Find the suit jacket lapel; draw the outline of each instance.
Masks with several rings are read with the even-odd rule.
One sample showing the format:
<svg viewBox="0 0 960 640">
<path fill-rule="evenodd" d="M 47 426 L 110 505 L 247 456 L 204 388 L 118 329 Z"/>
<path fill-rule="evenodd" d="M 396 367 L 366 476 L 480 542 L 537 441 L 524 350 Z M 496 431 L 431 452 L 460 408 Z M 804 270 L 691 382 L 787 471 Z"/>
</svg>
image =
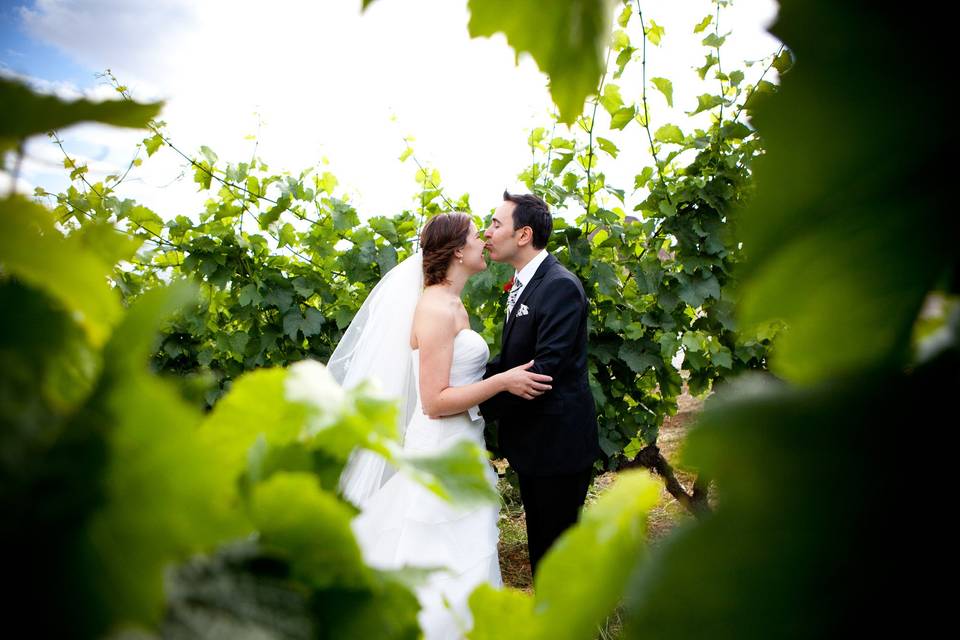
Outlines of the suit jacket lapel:
<svg viewBox="0 0 960 640">
<path fill-rule="evenodd" d="M 544 276 L 557 260 L 554 256 L 548 255 L 540 265 L 528 284 L 523 287 L 509 317 L 505 318 L 504 328 L 501 341 L 501 352 L 506 343 L 514 324 L 516 324 L 516 312 L 524 301 L 527 300 L 534 290 L 538 287 Z"/>
</svg>

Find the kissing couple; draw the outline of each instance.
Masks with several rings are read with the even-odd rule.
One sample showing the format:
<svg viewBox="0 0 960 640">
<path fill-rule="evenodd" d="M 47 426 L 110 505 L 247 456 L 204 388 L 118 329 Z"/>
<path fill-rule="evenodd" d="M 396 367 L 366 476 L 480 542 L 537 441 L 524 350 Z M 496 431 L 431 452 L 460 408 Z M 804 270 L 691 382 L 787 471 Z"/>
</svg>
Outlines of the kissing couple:
<svg viewBox="0 0 960 640">
<path fill-rule="evenodd" d="M 367 378 L 376 378 L 386 393 L 399 399 L 404 451 L 435 454 L 465 440 L 484 447 L 484 420 L 498 422 L 499 447 L 518 476 L 526 523 L 531 570 L 535 573 L 542 557 L 561 533 L 576 522 L 591 481 L 594 461 L 600 456 L 595 406 L 588 383 L 587 356 L 588 303 L 581 282 L 545 250 L 554 224 L 548 205 L 536 195 L 506 193 L 488 228 L 481 233 L 467 213 L 444 213 L 431 218 L 421 231 L 420 250 L 387 273 L 368 296 L 329 360 L 328 369 L 347 389 Z M 353 530 L 367 563 L 375 568 L 443 567 L 415 589 L 421 608 L 417 618 L 426 640 L 449 640 L 464 637 L 472 624 L 467 599 L 480 583 L 502 586 L 498 555 L 498 505 L 454 506 L 388 465 L 384 459 L 369 451 L 357 450 L 340 477 L 340 492 L 361 510 L 353 521 Z M 510 282 L 499 356 L 489 361 L 489 349 L 483 337 L 472 329 L 461 296 L 467 279 L 487 268 L 485 253 L 493 260 L 511 265 L 517 271 Z M 495 490 L 496 473 L 488 466 L 484 473 Z"/>
</svg>

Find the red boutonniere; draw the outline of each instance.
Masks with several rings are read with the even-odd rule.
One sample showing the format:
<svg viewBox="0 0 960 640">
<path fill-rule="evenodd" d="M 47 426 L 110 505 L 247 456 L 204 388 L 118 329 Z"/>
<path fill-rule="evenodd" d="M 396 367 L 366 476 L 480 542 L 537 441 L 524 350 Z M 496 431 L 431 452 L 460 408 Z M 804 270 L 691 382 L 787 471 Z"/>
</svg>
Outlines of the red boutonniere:
<svg viewBox="0 0 960 640">
<path fill-rule="evenodd" d="M 515 280 L 515 276 L 512 276 L 508 282 L 503 285 L 503 291 L 507 293 L 509 293 L 513 286 Z"/>
</svg>

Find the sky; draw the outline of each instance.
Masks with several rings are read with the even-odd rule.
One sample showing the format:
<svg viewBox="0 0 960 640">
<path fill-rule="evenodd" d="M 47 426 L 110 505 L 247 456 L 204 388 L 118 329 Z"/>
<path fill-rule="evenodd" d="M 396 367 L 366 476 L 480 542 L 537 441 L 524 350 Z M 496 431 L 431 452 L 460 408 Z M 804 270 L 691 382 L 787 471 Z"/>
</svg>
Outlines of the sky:
<svg viewBox="0 0 960 640">
<path fill-rule="evenodd" d="M 516 59 L 504 36 L 470 39 L 467 0 L 377 0 L 362 14 L 360 0 L 273 0 L 269 3 L 240 0 L 0 0 L 0 73 L 25 78 L 39 90 L 71 98 L 112 99 L 117 94 L 95 75 L 109 68 L 139 101 L 165 100 L 162 118 L 172 141 L 190 154 L 206 144 L 222 158 L 237 162 L 249 160 L 257 137 L 257 154 L 275 171 L 299 172 L 310 165 L 335 174 L 362 217 L 393 214 L 416 206 L 415 163 L 399 161 L 409 135 L 418 161 L 439 169 L 447 195 L 469 194 L 474 212 L 484 213 L 498 205 L 503 188 L 524 191 L 516 176 L 531 162 L 527 136 L 535 126 L 549 126 L 553 109 L 545 78 L 529 55 Z M 661 47 L 648 47 L 648 77 L 663 76 L 674 82 L 674 109 L 669 109 L 661 96 L 651 96 L 653 123 L 673 122 L 688 130 L 695 124 L 682 112 L 694 109 L 697 94 L 717 91 L 700 81 L 693 68 L 701 65 L 705 50 L 691 30 L 714 6 L 706 0 L 640 1 L 645 15 L 666 28 Z M 181 214 L 195 217 L 207 196 L 198 192 L 184 160 L 165 147 L 133 171 L 118 192 L 150 207 L 165 219 Z M 725 71 L 743 60 L 756 60 L 775 52 L 780 43 L 765 31 L 777 15 L 775 0 L 738 0 L 721 14 L 721 33 L 733 32 L 723 50 Z M 60 132 L 69 154 L 89 163 L 91 177 L 99 178 L 126 168 L 145 132 L 81 124 Z M 55 193 L 68 185 L 62 153 L 42 136 L 29 143 L 16 189 L 27 193 L 37 185 Z M 621 156 L 607 167 L 608 183 L 632 190 L 633 175 L 650 162 L 642 129 L 633 125 L 612 137 L 621 144 Z M 627 74 L 619 81 L 624 98 L 638 98 L 640 77 Z M 754 81 L 762 67 L 737 65 Z M 0 188 L 6 188 L 11 177 L 0 175 Z"/>
</svg>

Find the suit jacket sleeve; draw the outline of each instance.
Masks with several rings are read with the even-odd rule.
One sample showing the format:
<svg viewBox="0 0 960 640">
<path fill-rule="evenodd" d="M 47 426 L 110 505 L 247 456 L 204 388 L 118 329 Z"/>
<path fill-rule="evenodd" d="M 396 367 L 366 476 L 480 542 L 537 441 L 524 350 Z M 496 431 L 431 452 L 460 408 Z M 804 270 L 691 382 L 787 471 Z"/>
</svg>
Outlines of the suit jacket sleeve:
<svg viewBox="0 0 960 640">
<path fill-rule="evenodd" d="M 511 394 L 500 393 L 478 404 L 484 419 L 490 421 L 498 419 L 503 413 L 502 406 L 502 396 Z M 483 379 L 486 379 L 501 372 L 501 355 L 499 354 L 487 364 Z"/>
</svg>

